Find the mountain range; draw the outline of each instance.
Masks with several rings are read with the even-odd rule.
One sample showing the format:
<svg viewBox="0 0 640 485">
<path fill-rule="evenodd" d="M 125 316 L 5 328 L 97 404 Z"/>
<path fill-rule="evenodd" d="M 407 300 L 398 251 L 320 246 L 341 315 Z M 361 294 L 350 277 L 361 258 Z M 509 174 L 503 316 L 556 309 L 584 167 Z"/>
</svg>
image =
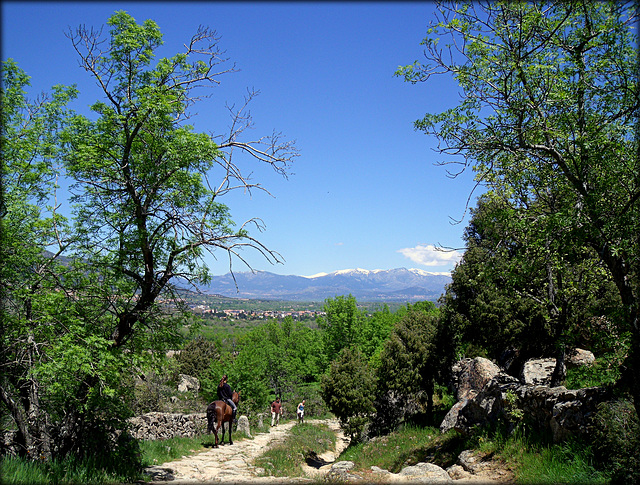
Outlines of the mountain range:
<svg viewBox="0 0 640 485">
<path fill-rule="evenodd" d="M 350 294 L 360 301 L 404 301 L 410 302 L 424 300 L 436 301 L 444 291 L 447 284 L 451 282 L 449 273 L 432 273 L 417 269 L 366 270 L 358 268 L 308 276 L 280 275 L 264 271 L 228 273 L 220 276 L 213 276 L 209 285 L 201 287 L 202 292 L 238 298 L 285 300 L 294 301 L 323 301 L 328 298 Z"/>
</svg>

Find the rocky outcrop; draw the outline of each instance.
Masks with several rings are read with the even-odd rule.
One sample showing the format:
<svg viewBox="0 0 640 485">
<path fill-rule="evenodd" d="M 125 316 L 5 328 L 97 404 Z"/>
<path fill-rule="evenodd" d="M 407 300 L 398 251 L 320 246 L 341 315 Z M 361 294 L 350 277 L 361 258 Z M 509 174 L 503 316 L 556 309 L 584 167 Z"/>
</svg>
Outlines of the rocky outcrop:
<svg viewBox="0 0 640 485">
<path fill-rule="evenodd" d="M 206 413 L 187 414 L 189 415 L 169 413 L 153 412 L 127 419 L 131 427 L 130 433 L 134 438 L 144 440 L 152 440 L 167 439 L 175 437 L 193 437 L 207 432 L 207 426 Z"/>
<path fill-rule="evenodd" d="M 528 362 L 521 376 L 521 380 L 499 371 L 479 390 L 469 386 L 466 382 L 476 383 L 486 381 L 486 364 L 478 357 L 478 363 L 463 362 L 452 369 L 459 374 L 454 380 L 454 384 L 461 383 L 463 391 L 456 389 L 456 394 L 463 397 L 451 409 L 444 419 L 440 427 L 442 432 L 454 429 L 462 433 L 468 433 L 474 426 L 495 422 L 502 418 L 513 425 L 519 420 L 526 420 L 538 429 L 551 432 L 554 440 L 561 441 L 572 435 L 578 435 L 586 433 L 591 416 L 596 412 L 597 404 L 610 398 L 608 391 L 602 388 L 588 388 L 576 390 L 569 390 L 561 386 L 552 388 L 537 383 L 548 382 L 553 371 L 550 361 L 555 359 L 539 359 Z M 483 369 L 477 377 L 472 374 L 476 368 Z"/>
<path fill-rule="evenodd" d="M 525 362 L 520 377 L 521 381 L 525 384 L 532 385 L 541 385 L 545 386 L 549 385 L 556 365 L 556 358 L 545 358 L 543 359 L 531 359 Z"/>
<path fill-rule="evenodd" d="M 488 359 L 480 357 L 473 359 L 467 358 L 461 360 L 455 364 L 452 369 L 453 381 L 453 386 L 456 390 L 456 396 L 458 400 L 468 399 L 476 395 L 500 370 L 498 366 Z"/>
<path fill-rule="evenodd" d="M 589 366 L 595 363 L 595 358 L 594 354 L 590 351 L 576 348 L 572 351 L 568 353 L 566 361 L 567 365 L 572 366 Z"/>
<path fill-rule="evenodd" d="M 186 392 L 191 391 L 197 393 L 200 388 L 199 380 L 195 377 L 183 374 L 179 374 L 178 379 L 177 390 L 180 392 Z"/>
</svg>

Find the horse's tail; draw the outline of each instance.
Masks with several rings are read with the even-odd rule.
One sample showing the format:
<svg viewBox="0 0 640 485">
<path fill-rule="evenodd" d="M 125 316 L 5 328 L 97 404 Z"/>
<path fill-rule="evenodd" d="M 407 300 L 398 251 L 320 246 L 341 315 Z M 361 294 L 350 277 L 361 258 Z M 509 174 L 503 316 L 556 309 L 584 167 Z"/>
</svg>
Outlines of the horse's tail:
<svg viewBox="0 0 640 485">
<path fill-rule="evenodd" d="M 208 427 L 208 431 L 212 431 L 217 420 L 215 403 L 211 403 L 207 408 L 206 412 Z"/>
</svg>

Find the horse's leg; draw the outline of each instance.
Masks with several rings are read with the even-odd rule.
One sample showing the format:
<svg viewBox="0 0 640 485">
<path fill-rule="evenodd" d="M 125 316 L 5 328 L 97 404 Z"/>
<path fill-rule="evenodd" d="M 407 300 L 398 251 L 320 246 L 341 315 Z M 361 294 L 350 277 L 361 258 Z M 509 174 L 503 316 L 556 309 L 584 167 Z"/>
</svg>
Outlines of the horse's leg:
<svg viewBox="0 0 640 485">
<path fill-rule="evenodd" d="M 217 446 L 217 433 L 215 429 L 215 414 L 209 414 L 209 411 L 207 414 L 207 434 L 210 435 L 213 431 L 215 438 L 215 446 Z"/>
<path fill-rule="evenodd" d="M 232 437 L 232 421 L 229 421 L 229 444 L 231 445 L 233 444 Z"/>
<path fill-rule="evenodd" d="M 221 422 L 219 419 L 217 425 L 215 429 L 216 444 L 216 448 L 218 447 L 219 441 L 219 437 L 218 432 L 222 423 Z M 223 427 L 222 444 L 224 444 L 224 425 Z"/>
</svg>

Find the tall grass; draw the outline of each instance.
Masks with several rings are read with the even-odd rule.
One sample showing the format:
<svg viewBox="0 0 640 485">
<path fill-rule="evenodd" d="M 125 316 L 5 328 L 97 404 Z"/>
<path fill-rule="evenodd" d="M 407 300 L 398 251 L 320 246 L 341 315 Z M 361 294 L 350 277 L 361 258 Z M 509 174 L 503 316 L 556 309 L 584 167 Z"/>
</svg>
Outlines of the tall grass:
<svg viewBox="0 0 640 485">
<path fill-rule="evenodd" d="M 26 461 L 22 459 L 10 456 L 3 456 L 0 460 L 0 479 L 3 484 L 14 485 L 31 484 L 36 483 L 40 484 L 48 483 L 48 475 L 45 468 L 39 463 L 31 461 Z"/>
<path fill-rule="evenodd" d="M 294 425 L 284 441 L 269 449 L 255 461 L 255 465 L 263 469 L 262 476 L 286 477 L 298 477 L 303 475 L 302 464 L 309 458 L 320 454 L 335 447 L 335 434 L 325 425 L 317 425 L 308 423 Z"/>
<path fill-rule="evenodd" d="M 609 476 L 605 473 L 596 469 L 593 464 L 593 455 L 590 448 L 576 442 L 570 442 L 560 445 L 553 445 L 541 447 L 527 447 L 521 456 L 520 462 L 517 468 L 519 483 L 531 483 L 538 484 L 542 483 L 557 484 L 609 484 Z"/>
<path fill-rule="evenodd" d="M 127 469 L 123 470 L 111 469 L 94 459 L 89 458 L 81 459 L 72 456 L 64 459 L 45 462 L 30 461 L 14 457 L 6 456 L 1 458 L 0 465 L 1 470 L 0 475 L 2 484 L 28 485 L 37 484 L 74 485 L 78 484 L 101 485 L 119 484 L 132 481 L 140 478 L 140 469 Z"/>
</svg>

